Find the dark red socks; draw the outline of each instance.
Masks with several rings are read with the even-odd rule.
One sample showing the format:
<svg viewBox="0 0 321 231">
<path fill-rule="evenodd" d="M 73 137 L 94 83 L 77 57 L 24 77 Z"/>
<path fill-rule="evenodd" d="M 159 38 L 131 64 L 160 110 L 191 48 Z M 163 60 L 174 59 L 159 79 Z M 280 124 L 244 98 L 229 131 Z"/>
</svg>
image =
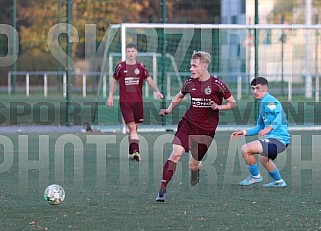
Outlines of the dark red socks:
<svg viewBox="0 0 321 231">
<path fill-rule="evenodd" d="M 164 165 L 163 168 L 163 172 L 161 184 L 161 189 L 166 189 L 167 185 L 171 179 L 174 174 L 176 170 L 176 165 L 178 165 L 170 160 L 167 160 Z"/>
</svg>

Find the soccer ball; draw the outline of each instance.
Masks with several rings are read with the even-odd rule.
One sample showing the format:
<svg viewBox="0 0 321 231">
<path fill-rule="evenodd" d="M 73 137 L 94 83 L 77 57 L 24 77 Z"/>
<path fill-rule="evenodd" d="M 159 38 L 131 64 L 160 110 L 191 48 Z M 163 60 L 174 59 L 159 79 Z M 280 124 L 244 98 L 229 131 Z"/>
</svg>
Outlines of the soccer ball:
<svg viewBox="0 0 321 231">
<path fill-rule="evenodd" d="M 50 185 L 45 189 L 44 195 L 44 199 L 51 205 L 59 205 L 64 201 L 65 197 L 65 192 L 63 188 L 60 185 L 54 184 Z"/>
</svg>

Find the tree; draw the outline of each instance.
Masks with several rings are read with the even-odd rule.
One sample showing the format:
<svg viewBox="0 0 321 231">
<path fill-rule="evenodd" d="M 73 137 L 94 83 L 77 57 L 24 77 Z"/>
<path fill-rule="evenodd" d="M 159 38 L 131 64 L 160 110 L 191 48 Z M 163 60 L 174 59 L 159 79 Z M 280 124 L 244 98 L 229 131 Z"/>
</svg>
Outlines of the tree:
<svg viewBox="0 0 321 231">
<path fill-rule="evenodd" d="M 83 42 L 85 28 L 85 24 L 96 24 L 97 28 L 97 40 L 101 40 L 107 30 L 110 23 L 132 22 L 139 19 L 139 15 L 143 8 L 142 4 L 136 3 L 129 0 L 116 1 L 96 0 L 73 0 L 72 19 L 72 23 L 76 28 L 80 36 L 80 42 Z M 44 1 L 29 1 L 22 9 L 22 5 L 18 10 L 18 16 L 20 21 L 24 21 L 26 23 L 20 25 L 20 34 L 22 51 L 32 51 L 32 53 L 36 55 L 48 51 L 47 38 L 48 33 L 52 26 L 58 23 L 58 5 L 56 0 L 48 0 Z M 65 0 L 61 0 L 63 4 L 61 8 L 62 22 L 66 22 L 66 9 Z M 126 12 L 122 10 L 126 8 Z"/>
<path fill-rule="evenodd" d="M 305 22 L 305 7 L 304 5 L 305 1 L 299 0 L 275 0 L 274 8 L 268 16 L 267 19 L 269 23 L 276 24 L 280 24 L 281 22 L 282 16 L 284 20 L 284 21 L 289 23 L 290 24 L 304 24 Z M 321 1 L 317 0 L 312 0 L 313 10 L 313 14 L 316 15 L 320 14 L 321 10 Z"/>
<path fill-rule="evenodd" d="M 196 1 L 192 2 L 188 0 L 166 0 L 167 16 L 167 22 L 172 23 L 220 23 L 220 7 L 221 1 Z M 161 22 L 162 13 L 162 9 L 161 5 L 162 1 L 158 0 L 150 0 L 143 3 L 144 10 L 140 13 L 140 22 L 144 22 L 157 23 Z"/>
<path fill-rule="evenodd" d="M 1 0 L 0 1 L 0 9 L 1 7 L 0 22 L 2 24 L 7 24 L 12 25 L 13 20 L 12 17 L 11 10 L 12 12 L 12 5 L 11 1 Z M 3 56 L 7 54 L 7 42 L 5 36 L 1 35 L 0 36 L 0 56 L 4 55 Z"/>
</svg>

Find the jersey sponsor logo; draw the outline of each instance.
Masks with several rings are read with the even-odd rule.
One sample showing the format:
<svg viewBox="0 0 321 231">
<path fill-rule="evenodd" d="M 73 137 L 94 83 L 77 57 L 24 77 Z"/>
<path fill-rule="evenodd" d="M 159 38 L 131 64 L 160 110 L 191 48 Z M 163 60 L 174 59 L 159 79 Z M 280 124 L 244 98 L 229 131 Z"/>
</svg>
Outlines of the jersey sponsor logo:
<svg viewBox="0 0 321 231">
<path fill-rule="evenodd" d="M 213 102 L 209 99 L 205 98 L 192 98 L 191 101 L 193 107 L 202 108 L 210 108 L 212 103 Z"/>
<path fill-rule="evenodd" d="M 126 77 L 125 80 L 125 85 L 129 86 L 130 85 L 138 85 L 139 83 L 139 78 L 135 77 Z"/>
<path fill-rule="evenodd" d="M 210 87 L 211 86 L 209 86 L 205 88 L 204 92 L 206 95 L 210 95 L 212 91 Z"/>
</svg>

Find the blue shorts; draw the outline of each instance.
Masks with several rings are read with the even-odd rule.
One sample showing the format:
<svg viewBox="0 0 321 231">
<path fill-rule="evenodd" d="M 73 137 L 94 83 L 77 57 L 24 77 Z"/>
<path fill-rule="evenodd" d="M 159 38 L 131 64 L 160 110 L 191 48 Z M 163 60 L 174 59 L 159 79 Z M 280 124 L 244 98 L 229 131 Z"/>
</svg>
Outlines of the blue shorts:
<svg viewBox="0 0 321 231">
<path fill-rule="evenodd" d="M 263 150 L 262 156 L 265 156 L 272 160 L 276 159 L 277 155 L 282 152 L 286 149 L 288 145 L 286 145 L 278 140 L 273 138 L 267 138 L 263 139 L 260 139 L 259 142 L 261 143 Z"/>
</svg>

